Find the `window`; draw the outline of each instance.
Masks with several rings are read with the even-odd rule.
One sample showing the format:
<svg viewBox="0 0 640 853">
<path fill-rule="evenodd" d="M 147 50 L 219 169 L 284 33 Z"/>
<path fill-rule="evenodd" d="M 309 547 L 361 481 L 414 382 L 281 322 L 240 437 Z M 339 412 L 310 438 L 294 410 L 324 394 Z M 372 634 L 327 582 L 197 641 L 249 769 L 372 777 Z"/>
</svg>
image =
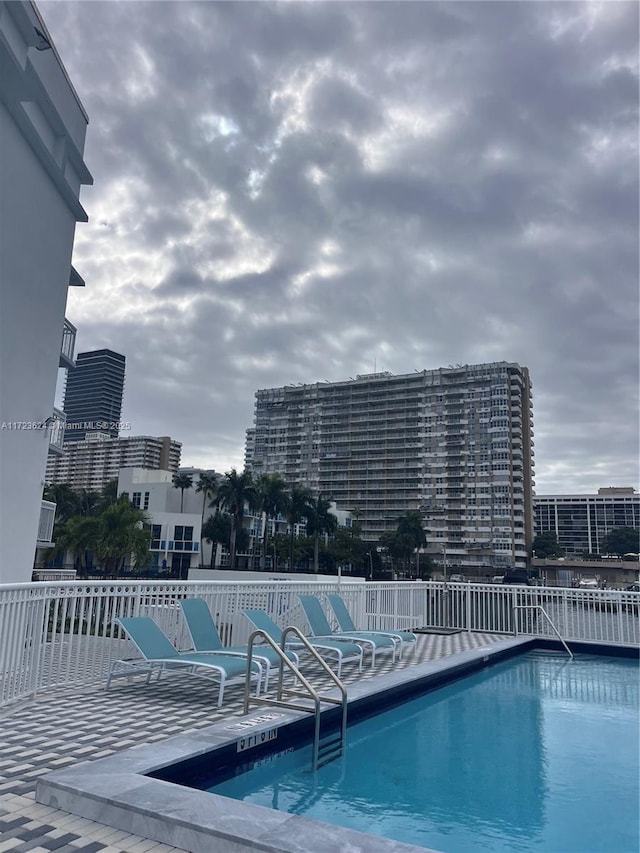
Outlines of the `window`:
<svg viewBox="0 0 640 853">
<path fill-rule="evenodd" d="M 149 501 L 150 495 L 149 491 L 144 493 L 144 498 L 143 509 L 146 510 L 149 508 Z"/>
<path fill-rule="evenodd" d="M 141 504 L 141 492 L 133 492 L 132 499 L 132 505 L 136 508 L 140 508 Z"/>
<path fill-rule="evenodd" d="M 193 549 L 193 526 L 186 526 L 178 525 L 174 527 L 174 548 L 176 551 L 191 550 Z"/>
</svg>

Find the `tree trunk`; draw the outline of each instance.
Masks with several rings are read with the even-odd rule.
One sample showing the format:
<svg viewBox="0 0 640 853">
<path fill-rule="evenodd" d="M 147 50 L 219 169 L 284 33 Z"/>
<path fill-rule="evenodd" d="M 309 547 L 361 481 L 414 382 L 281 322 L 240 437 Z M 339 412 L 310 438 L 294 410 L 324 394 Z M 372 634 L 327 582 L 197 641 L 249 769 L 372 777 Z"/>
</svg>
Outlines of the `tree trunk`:
<svg viewBox="0 0 640 853">
<path fill-rule="evenodd" d="M 230 543 L 230 568 L 235 570 L 236 542 L 236 520 L 234 515 L 232 513 L 231 518 Z"/>
<path fill-rule="evenodd" d="M 204 517 L 207 497 L 207 493 L 206 488 L 203 493 L 203 502 L 201 518 L 200 544 L 200 565 L 203 566 L 203 550 L 204 542 L 203 533 L 202 529 L 204 525 Z"/>
<path fill-rule="evenodd" d="M 260 570 L 265 573 L 266 569 L 266 560 L 267 538 L 267 528 L 268 516 L 265 512 L 264 517 L 264 525 L 262 541 L 262 549 L 260 561 Z"/>
</svg>

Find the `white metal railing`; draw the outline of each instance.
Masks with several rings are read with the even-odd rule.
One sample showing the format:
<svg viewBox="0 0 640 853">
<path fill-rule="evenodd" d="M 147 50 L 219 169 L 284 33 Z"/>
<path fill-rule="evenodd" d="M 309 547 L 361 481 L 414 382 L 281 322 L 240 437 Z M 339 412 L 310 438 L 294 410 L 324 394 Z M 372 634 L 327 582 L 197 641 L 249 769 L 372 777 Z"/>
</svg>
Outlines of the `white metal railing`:
<svg viewBox="0 0 640 853">
<path fill-rule="evenodd" d="M 76 327 L 65 317 L 64 322 L 61 346 L 61 359 L 60 367 L 68 367 L 73 366 L 74 358 L 75 342 L 77 331 Z"/>
<path fill-rule="evenodd" d="M 207 601 L 226 645 L 246 644 L 251 631 L 250 623 L 240 612 L 244 609 L 263 609 L 281 626 L 295 625 L 306 632 L 307 626 L 297 595 L 341 592 L 359 629 L 380 630 L 429 627 L 511 634 L 515 631 L 514 607 L 528 609 L 519 617 L 518 632 L 536 636 L 554 636 L 546 621 L 538 616 L 536 608 L 542 605 L 565 640 L 640 645 L 640 593 L 629 592 L 431 582 L 353 582 L 343 579 L 301 581 L 293 580 L 264 582 L 246 581 L 144 581 L 44 582 L 0 585 L 0 706 L 57 687 L 86 684 L 106 676 L 114 660 L 136 655 L 134 647 L 123 636 L 115 621 L 119 616 L 151 615 L 179 648 L 187 648 L 189 643 L 178 602 L 181 597 L 202 597 Z"/>
<path fill-rule="evenodd" d="M 49 442 L 50 450 L 58 453 L 62 453 L 64 449 L 64 434 L 66 426 L 66 414 L 60 410 L 54 407 L 52 416 L 49 420 Z"/>
<path fill-rule="evenodd" d="M 75 580 L 78 572 L 74 569 L 64 568 L 39 568 L 34 570 L 32 580 L 36 581 L 55 582 Z"/>
<path fill-rule="evenodd" d="M 531 605 L 529 606 L 515 605 L 513 609 L 515 617 L 518 610 L 525 610 L 529 608 L 539 612 L 544 618 L 554 632 L 559 641 L 561 642 L 571 659 L 573 659 L 573 654 L 565 641 L 542 605 Z M 515 629 L 514 633 L 518 635 L 519 622 L 517 618 L 514 618 L 515 624 Z"/>
<path fill-rule="evenodd" d="M 55 514 L 57 505 L 53 502 L 42 500 L 37 538 L 37 545 L 51 545 L 55 518 Z"/>
</svg>

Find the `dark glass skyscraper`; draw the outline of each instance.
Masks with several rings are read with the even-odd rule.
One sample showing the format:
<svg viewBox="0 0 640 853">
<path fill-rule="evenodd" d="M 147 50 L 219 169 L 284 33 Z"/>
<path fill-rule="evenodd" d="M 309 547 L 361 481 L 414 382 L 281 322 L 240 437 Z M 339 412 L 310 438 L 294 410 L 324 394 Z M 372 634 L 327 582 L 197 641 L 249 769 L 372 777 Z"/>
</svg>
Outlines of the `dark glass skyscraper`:
<svg viewBox="0 0 640 853">
<path fill-rule="evenodd" d="M 68 372 L 63 408 L 66 415 L 67 426 L 64 438 L 65 442 L 83 440 L 88 432 L 101 432 L 117 438 L 121 414 L 125 372 L 125 356 L 107 349 L 78 353 L 75 368 Z"/>
</svg>

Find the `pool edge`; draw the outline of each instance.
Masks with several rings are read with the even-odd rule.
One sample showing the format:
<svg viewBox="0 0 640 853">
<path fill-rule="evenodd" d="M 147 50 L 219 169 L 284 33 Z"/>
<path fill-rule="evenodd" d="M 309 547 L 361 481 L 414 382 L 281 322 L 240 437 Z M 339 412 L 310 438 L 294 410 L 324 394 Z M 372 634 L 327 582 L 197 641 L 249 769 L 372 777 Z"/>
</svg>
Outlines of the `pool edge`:
<svg viewBox="0 0 640 853">
<path fill-rule="evenodd" d="M 164 767 L 232 746 L 239 741 L 238 718 L 221 721 L 191 734 L 178 735 L 161 742 L 127 750 L 106 758 L 54 772 L 37 781 L 36 801 L 140 836 L 197 853 L 231 853 L 235 851 L 262 850 L 271 853 L 333 853 L 337 849 L 348 849 L 354 853 L 423 853 L 427 848 L 391 840 L 199 791 L 146 775 Z M 358 717 L 373 706 L 416 690 L 434 688 L 496 662 L 528 650 L 550 646 L 532 637 L 506 638 L 483 648 L 467 651 L 349 685 L 349 708 Z M 258 719 L 269 716 L 262 707 L 241 720 L 257 721 L 250 731 L 257 735 L 308 718 L 307 714 L 278 708 L 279 721 Z M 596 644 L 588 650 L 616 654 L 611 647 Z"/>
</svg>

